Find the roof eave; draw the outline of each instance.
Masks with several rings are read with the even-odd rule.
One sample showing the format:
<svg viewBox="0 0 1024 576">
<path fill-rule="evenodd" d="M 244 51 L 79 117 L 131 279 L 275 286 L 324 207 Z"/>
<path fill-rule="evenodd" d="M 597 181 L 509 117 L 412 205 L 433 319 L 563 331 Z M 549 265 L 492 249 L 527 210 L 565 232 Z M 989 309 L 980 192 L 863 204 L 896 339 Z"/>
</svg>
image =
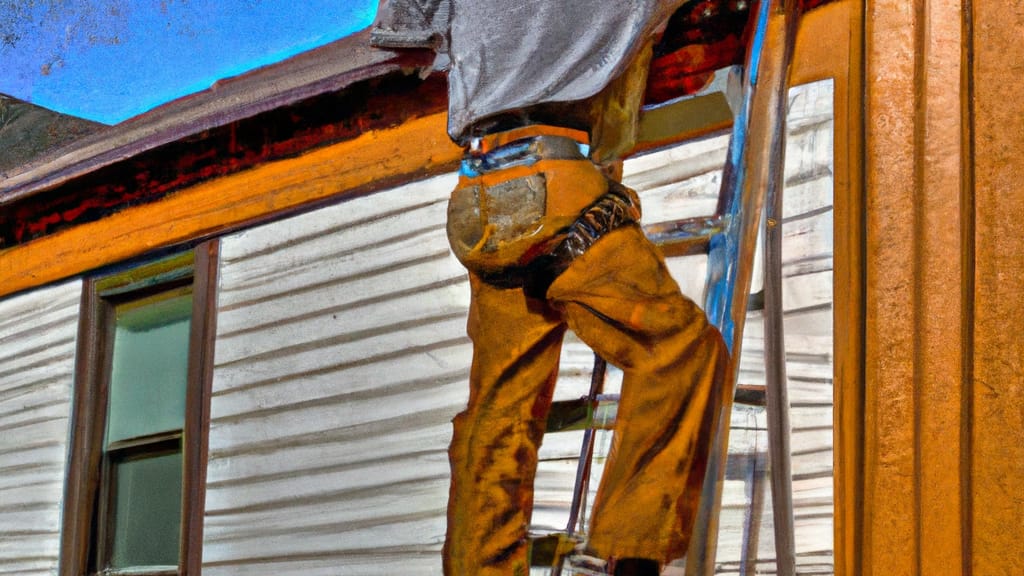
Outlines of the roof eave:
<svg viewBox="0 0 1024 576">
<path fill-rule="evenodd" d="M 213 128 L 326 93 L 341 90 L 353 84 L 402 69 L 430 66 L 434 57 L 431 52 L 409 50 L 397 52 L 370 47 L 368 29 L 321 47 L 235 77 L 219 81 L 208 89 L 170 102 L 122 123 L 103 129 L 40 158 L 16 173 L 6 175 L 0 186 L 0 207 L 55 187 L 83 175 L 171 142 L 177 141 Z"/>
</svg>

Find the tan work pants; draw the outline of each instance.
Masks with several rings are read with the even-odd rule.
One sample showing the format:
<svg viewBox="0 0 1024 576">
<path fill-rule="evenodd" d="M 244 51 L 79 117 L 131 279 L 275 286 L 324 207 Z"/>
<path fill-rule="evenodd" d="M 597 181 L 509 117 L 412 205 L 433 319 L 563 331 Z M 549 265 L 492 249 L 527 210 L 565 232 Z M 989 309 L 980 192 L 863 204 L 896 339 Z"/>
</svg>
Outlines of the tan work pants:
<svg viewBox="0 0 1024 576">
<path fill-rule="evenodd" d="M 612 231 L 598 241 L 551 284 L 545 299 L 530 298 L 519 288 L 498 288 L 471 275 L 472 299 L 467 329 L 474 345 L 468 408 L 456 417 L 450 453 L 452 478 L 443 569 L 448 576 L 525 576 L 528 572 L 527 526 L 531 515 L 537 458 L 556 379 L 562 339 L 567 326 L 601 356 L 624 371 L 623 388 L 612 445 L 594 507 L 587 547 L 593 554 L 606 558 L 642 557 L 664 562 L 682 555 L 688 543 L 712 435 L 712 425 L 728 357 L 721 336 L 695 304 L 680 294 L 659 253 L 635 224 Z"/>
</svg>

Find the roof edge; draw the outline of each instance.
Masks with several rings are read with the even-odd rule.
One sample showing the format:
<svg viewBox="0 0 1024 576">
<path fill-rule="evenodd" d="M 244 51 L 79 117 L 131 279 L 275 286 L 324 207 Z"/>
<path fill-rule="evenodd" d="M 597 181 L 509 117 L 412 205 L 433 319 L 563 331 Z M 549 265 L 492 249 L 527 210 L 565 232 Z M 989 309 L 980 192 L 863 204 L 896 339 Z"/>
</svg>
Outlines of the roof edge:
<svg viewBox="0 0 1024 576">
<path fill-rule="evenodd" d="M 405 50 L 398 52 L 371 47 L 369 41 L 369 28 L 359 32 L 328 44 L 237 76 L 217 81 L 210 88 L 169 102 L 124 122 L 102 129 L 43 156 L 13 173 L 8 173 L 0 185 L 0 206 L 24 199 L 101 168 L 135 156 L 141 153 L 210 129 L 323 94 L 343 89 L 353 84 L 402 69 L 430 66 L 434 55 L 428 51 Z"/>
</svg>

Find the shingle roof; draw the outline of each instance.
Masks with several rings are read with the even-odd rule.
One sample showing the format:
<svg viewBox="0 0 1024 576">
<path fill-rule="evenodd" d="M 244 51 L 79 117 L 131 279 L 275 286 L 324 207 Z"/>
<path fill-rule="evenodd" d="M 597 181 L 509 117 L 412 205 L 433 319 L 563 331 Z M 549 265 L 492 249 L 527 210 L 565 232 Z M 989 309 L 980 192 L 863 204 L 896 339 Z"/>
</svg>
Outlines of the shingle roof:
<svg viewBox="0 0 1024 576">
<path fill-rule="evenodd" d="M 24 166 L 53 150 L 98 130 L 102 129 L 104 125 L 87 120 L 57 113 L 6 95 L 0 95 L 0 157 L 0 174 L 13 171 L 20 166 Z"/>
</svg>

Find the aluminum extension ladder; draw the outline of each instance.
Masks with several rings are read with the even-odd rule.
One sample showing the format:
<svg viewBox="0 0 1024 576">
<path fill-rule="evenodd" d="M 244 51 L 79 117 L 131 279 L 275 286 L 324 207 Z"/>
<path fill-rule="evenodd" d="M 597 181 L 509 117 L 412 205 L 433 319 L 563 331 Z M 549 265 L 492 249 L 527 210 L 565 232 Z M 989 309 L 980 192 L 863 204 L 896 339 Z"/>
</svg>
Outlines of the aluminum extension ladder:
<svg viewBox="0 0 1024 576">
<path fill-rule="evenodd" d="M 646 234 L 660 247 L 681 246 L 707 251 L 708 271 L 704 307 L 710 321 L 720 329 L 730 350 L 730 364 L 706 475 L 696 522 L 686 560 L 686 576 L 710 576 L 715 570 L 719 513 L 727 452 L 730 418 L 758 233 L 763 230 L 766 396 L 777 567 L 778 575 L 795 575 L 791 478 L 789 463 L 789 423 L 783 341 L 781 287 L 781 232 L 777 224 L 781 218 L 787 76 L 800 14 L 799 0 L 763 0 L 754 6 L 754 29 L 743 67 L 742 101 L 735 112 L 716 214 L 645 227 Z M 567 527 L 544 553 L 551 556 L 551 576 L 561 576 L 565 556 L 572 551 L 588 489 L 594 449 L 595 426 L 592 422 L 584 431 Z M 589 395 L 581 401 L 591 418 L 602 402 L 617 399 L 602 394 L 606 363 L 595 355 Z"/>
</svg>

